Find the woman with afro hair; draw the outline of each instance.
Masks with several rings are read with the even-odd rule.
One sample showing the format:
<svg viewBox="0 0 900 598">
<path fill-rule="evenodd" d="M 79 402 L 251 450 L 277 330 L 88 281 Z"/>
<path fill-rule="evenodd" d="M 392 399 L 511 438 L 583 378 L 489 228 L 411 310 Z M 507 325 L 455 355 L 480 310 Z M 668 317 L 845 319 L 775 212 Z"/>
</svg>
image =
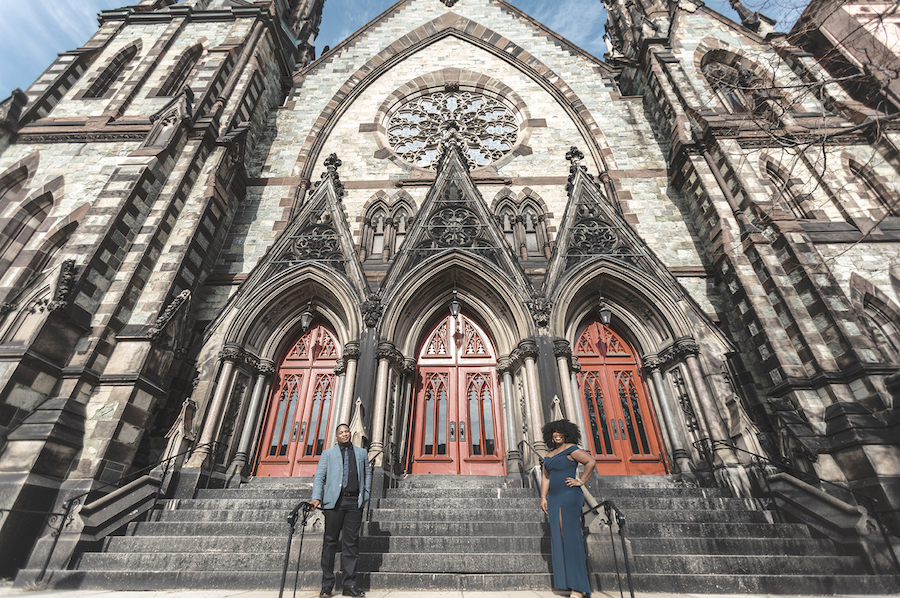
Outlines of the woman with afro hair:
<svg viewBox="0 0 900 598">
<path fill-rule="evenodd" d="M 570 598 L 579 598 L 591 592 L 587 571 L 581 523 L 581 515 L 584 499 L 581 488 L 594 472 L 596 462 L 590 454 L 577 446 L 581 436 L 578 427 L 570 421 L 562 419 L 548 423 L 542 429 L 543 439 L 549 450 L 544 459 L 541 489 L 541 508 L 548 515 L 550 527 L 552 567 L 555 590 L 570 590 Z M 581 477 L 575 477 L 578 463 L 585 465 Z"/>
</svg>

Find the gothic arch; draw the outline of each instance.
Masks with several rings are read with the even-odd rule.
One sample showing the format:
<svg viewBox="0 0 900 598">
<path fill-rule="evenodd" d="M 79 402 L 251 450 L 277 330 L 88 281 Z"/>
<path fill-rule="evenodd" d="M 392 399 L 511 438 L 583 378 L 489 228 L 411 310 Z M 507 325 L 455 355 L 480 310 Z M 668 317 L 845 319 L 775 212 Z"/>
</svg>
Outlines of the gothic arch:
<svg viewBox="0 0 900 598">
<path fill-rule="evenodd" d="M 550 259 L 552 248 L 551 228 L 547 224 L 549 213 L 545 203 L 539 195 L 526 187 L 516 195 L 507 187 L 498 192 L 491 205 L 491 209 L 511 249 L 523 260 L 535 257 Z"/>
<path fill-rule="evenodd" d="M 311 178 L 318 157 L 337 122 L 357 97 L 380 76 L 411 55 L 449 35 L 457 37 L 495 55 L 527 75 L 552 96 L 565 111 L 588 144 L 589 150 L 596 164 L 603 170 L 617 169 L 613 154 L 602 130 L 585 105 L 561 76 L 524 49 L 492 30 L 457 14 L 450 12 L 414 29 L 375 55 L 349 77 L 318 117 L 303 143 L 297 157 L 294 168 L 302 177 Z M 301 75 L 310 73 L 323 65 L 323 61 L 316 61 L 301 71 Z"/>
<path fill-rule="evenodd" d="M 96 99 L 106 97 L 113 84 L 123 73 L 129 64 L 137 55 L 141 51 L 142 45 L 142 41 L 137 39 L 117 52 L 104 68 L 93 80 L 88 87 L 79 97 L 86 99 Z"/>
<path fill-rule="evenodd" d="M 183 88 L 205 50 L 208 43 L 205 38 L 203 38 L 183 51 L 177 61 L 163 81 L 159 89 L 154 95 L 157 97 L 167 97 L 177 95 L 179 91 Z"/>
<path fill-rule="evenodd" d="M 795 218 L 802 219 L 809 218 L 809 211 L 806 206 L 808 195 L 802 192 L 802 181 L 790 175 L 779 163 L 771 158 L 767 158 L 764 164 L 763 171 L 769 181 L 773 186 L 772 205 L 784 205 Z"/>
<path fill-rule="evenodd" d="M 864 164 L 852 157 L 846 157 L 845 162 L 845 167 L 851 174 L 851 179 L 861 182 L 863 187 L 872 197 L 873 204 L 881 208 L 890 216 L 900 216 L 900 194 L 888 185 L 884 179 L 878 175 L 870 165 Z"/>
<path fill-rule="evenodd" d="M 494 339 L 499 355 L 512 352 L 520 340 L 532 334 L 533 322 L 520 291 L 514 287 L 505 275 L 491 266 L 463 253 L 453 253 L 427 264 L 412 276 L 406 276 L 388 298 L 381 323 L 381 338 L 392 340 L 403 355 L 412 356 L 415 352 L 418 339 L 439 311 L 446 309 L 452 298 L 453 289 L 457 290 L 459 300 L 469 312 L 485 324 L 489 335 Z"/>
<path fill-rule="evenodd" d="M 47 218 L 52 209 L 58 204 L 62 196 L 63 182 L 63 177 L 59 176 L 35 192 L 25 201 L 18 208 L 8 219 L 0 220 L 0 271 L 6 269 L 15 259 L 31 239 L 34 234 Z"/>
<path fill-rule="evenodd" d="M 9 168 L 0 175 L 0 218 L 8 206 L 12 203 L 13 199 L 23 193 L 33 179 L 40 162 L 40 154 L 36 150 Z"/>
<path fill-rule="evenodd" d="M 231 305 L 228 311 L 232 312 L 233 320 L 227 330 L 224 342 L 237 345 L 261 358 L 275 360 L 284 341 L 299 325 L 301 314 L 310 303 L 313 310 L 332 325 L 342 344 L 358 339 L 363 329 L 360 307 L 360 299 L 346 280 L 335 275 L 334 271 L 322 265 L 308 263 L 289 274 L 274 277 Z"/>
<path fill-rule="evenodd" d="M 359 253 L 362 261 L 380 258 L 387 261 L 396 255 L 416 214 L 415 200 L 405 191 L 401 190 L 390 197 L 380 189 L 365 204 L 362 211 L 362 224 L 359 235 Z"/>
<path fill-rule="evenodd" d="M 607 259 L 602 259 L 576 267 L 566 278 L 552 296 L 554 308 L 551 314 L 549 326 L 552 335 L 574 342 L 578 326 L 591 311 L 596 309 L 601 296 L 617 320 L 623 324 L 623 330 L 629 341 L 641 355 L 655 354 L 678 339 L 693 337 L 697 334 L 697 326 L 685 312 L 684 300 L 677 301 L 670 289 L 666 288 L 659 280 L 627 266 Z M 723 348 L 731 344 L 724 338 L 720 338 Z"/>
<path fill-rule="evenodd" d="M 851 297 L 858 316 L 871 328 L 874 343 L 880 347 L 884 355 L 896 363 L 900 363 L 900 307 L 868 280 L 854 272 L 851 276 L 849 281 Z"/>
<path fill-rule="evenodd" d="M 727 112 L 743 112 L 760 114 L 763 107 L 773 101 L 783 108 L 792 105 L 794 100 L 788 91 L 781 91 L 779 98 L 772 94 L 774 76 L 770 69 L 764 67 L 744 50 L 730 45 L 722 40 L 706 37 L 696 48 L 693 57 L 693 66 L 696 73 L 705 83 L 706 88 L 717 98 Z M 742 94 L 746 96 L 737 99 L 750 102 L 746 110 L 737 109 L 718 92 L 714 84 L 707 76 L 706 67 L 712 63 L 718 63 L 745 74 L 747 90 L 759 88 L 760 92 Z M 773 54 L 772 58 L 781 62 L 780 58 Z"/>
</svg>

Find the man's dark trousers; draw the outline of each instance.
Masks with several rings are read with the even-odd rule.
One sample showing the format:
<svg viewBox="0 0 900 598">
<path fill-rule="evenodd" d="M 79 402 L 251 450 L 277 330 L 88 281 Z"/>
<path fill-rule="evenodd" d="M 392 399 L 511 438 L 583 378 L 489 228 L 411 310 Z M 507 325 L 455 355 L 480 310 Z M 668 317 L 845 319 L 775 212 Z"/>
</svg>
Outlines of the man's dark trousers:
<svg viewBox="0 0 900 598">
<path fill-rule="evenodd" d="M 362 509 L 358 507 L 358 495 L 354 496 L 342 495 L 334 509 L 324 509 L 325 521 L 321 566 L 323 571 L 322 590 L 332 590 L 335 581 L 334 568 L 334 561 L 339 539 L 341 543 L 341 565 L 343 573 L 342 585 L 344 589 L 356 587 L 356 573 L 359 550 L 358 544 L 362 518 Z"/>
</svg>

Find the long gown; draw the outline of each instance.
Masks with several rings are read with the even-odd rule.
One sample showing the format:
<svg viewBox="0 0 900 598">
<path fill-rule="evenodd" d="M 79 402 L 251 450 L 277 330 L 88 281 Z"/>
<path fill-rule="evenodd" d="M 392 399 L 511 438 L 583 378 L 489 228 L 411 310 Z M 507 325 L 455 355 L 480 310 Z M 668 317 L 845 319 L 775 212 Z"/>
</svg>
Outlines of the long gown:
<svg viewBox="0 0 900 598">
<path fill-rule="evenodd" d="M 591 593 L 590 583 L 588 578 L 580 516 L 584 500 L 583 492 L 580 487 L 570 487 L 565 484 L 566 478 L 574 477 L 578 463 L 568 458 L 568 455 L 579 447 L 572 446 L 551 457 L 544 458 L 544 466 L 549 474 L 549 490 L 547 496 L 551 543 L 551 551 L 554 588 L 560 590 L 572 590 L 585 593 Z"/>
</svg>

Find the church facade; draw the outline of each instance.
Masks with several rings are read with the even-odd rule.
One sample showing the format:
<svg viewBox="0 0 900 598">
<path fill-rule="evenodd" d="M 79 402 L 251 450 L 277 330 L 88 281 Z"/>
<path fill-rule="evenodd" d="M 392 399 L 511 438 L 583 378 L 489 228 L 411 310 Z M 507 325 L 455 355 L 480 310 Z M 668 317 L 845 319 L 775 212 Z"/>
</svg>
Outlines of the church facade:
<svg viewBox="0 0 900 598">
<path fill-rule="evenodd" d="M 693 2 L 607 0 L 609 54 L 601 61 L 502 0 L 402 0 L 318 59 L 313 48 L 325 0 L 142 0 L 133 6 L 102 13 L 100 29 L 84 47 L 62 54 L 30 88 L 3 101 L 0 140 L 0 497 L 0 551 L 11 575 L 26 562 L 20 539 L 32 545 L 44 532 L 44 513 L 106 492 L 126 476 L 164 462 L 165 493 L 188 498 L 200 487 L 237 487 L 255 477 L 311 476 L 338 423 L 346 422 L 385 475 L 505 476 L 515 484 L 533 473 L 544 423 L 563 417 L 577 423 L 602 475 L 680 476 L 751 496 L 760 484 L 754 454 L 792 466 L 800 486 L 852 503 L 855 492 L 872 498 L 889 529 L 900 533 L 900 454 L 896 397 L 900 390 L 900 131 L 891 115 L 854 100 L 810 54 L 771 30 L 771 20 L 741 8 L 741 24 Z"/>
</svg>

